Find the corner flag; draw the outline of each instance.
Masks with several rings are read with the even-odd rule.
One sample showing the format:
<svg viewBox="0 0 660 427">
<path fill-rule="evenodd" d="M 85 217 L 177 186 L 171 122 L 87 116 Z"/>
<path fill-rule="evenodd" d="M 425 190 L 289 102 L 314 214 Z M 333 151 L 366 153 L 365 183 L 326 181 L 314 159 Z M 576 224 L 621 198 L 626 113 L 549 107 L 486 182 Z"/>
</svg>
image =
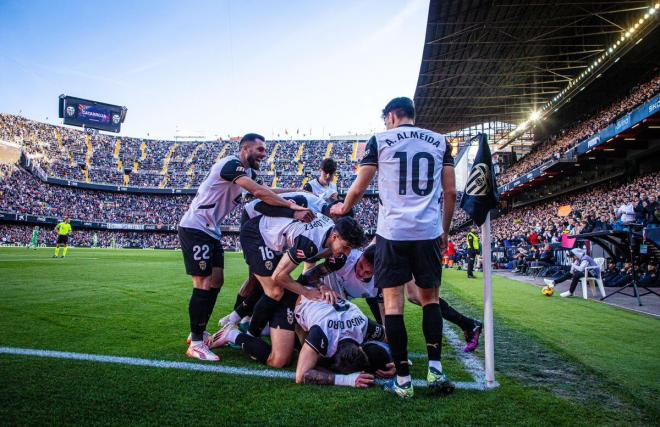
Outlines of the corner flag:
<svg viewBox="0 0 660 427">
<path fill-rule="evenodd" d="M 461 208 L 466 211 L 475 224 L 479 226 L 483 225 L 490 210 L 496 207 L 499 198 L 496 185 L 491 153 L 487 141 L 487 135 L 482 133 L 477 135 L 479 143 L 478 150 L 469 173 L 460 205 Z"/>
</svg>

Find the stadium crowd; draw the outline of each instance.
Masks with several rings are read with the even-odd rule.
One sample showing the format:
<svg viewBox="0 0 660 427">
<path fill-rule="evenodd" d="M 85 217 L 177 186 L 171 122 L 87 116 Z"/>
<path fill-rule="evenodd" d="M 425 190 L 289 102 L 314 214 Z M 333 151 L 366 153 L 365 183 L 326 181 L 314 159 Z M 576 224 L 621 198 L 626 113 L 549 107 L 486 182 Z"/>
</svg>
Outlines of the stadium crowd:
<svg viewBox="0 0 660 427">
<path fill-rule="evenodd" d="M 531 152 L 503 172 L 498 177 L 498 184 L 504 184 L 512 181 L 553 158 L 557 159 L 578 143 L 604 129 L 619 117 L 625 114 L 655 95 L 660 91 L 660 75 L 656 72 L 654 78 L 647 82 L 636 86 L 629 95 L 618 101 L 611 104 L 594 114 L 570 126 L 563 128 L 561 132 L 536 145 Z"/>
<path fill-rule="evenodd" d="M 233 140 L 199 141 L 175 141 L 121 137 L 42 123 L 12 115 L 0 114 L 0 139 L 18 143 L 48 176 L 77 181 L 139 187 L 194 188 L 199 185 L 216 159 L 237 151 L 238 143 Z M 351 161 L 356 141 L 300 140 L 273 140 L 266 143 L 268 153 L 272 154 L 262 167 L 262 181 L 269 186 L 277 176 L 277 187 L 300 188 L 306 179 L 313 177 L 322 159 L 327 156 L 334 158 L 339 166 L 338 175 L 340 188 L 347 188 L 354 177 L 357 162 Z"/>
</svg>

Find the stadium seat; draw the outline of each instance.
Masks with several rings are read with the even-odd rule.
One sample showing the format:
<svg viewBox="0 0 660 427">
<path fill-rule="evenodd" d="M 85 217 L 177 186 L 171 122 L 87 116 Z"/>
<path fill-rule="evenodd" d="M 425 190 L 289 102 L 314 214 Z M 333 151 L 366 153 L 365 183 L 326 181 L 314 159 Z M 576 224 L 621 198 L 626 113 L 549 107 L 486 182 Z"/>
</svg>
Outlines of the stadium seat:
<svg viewBox="0 0 660 427">
<path fill-rule="evenodd" d="M 597 283 L 601 296 L 601 298 L 606 296 L 603 283 L 602 276 L 602 270 L 605 262 L 604 258 L 596 258 L 593 260 L 597 263 L 599 271 L 598 277 L 588 277 L 588 271 L 596 268 L 594 267 L 589 267 L 585 268 L 585 276 L 581 278 L 581 282 L 583 298 L 586 299 L 588 298 L 587 291 L 587 283 L 591 286 L 592 295 L 595 296 L 596 294 L 595 286 Z"/>
</svg>

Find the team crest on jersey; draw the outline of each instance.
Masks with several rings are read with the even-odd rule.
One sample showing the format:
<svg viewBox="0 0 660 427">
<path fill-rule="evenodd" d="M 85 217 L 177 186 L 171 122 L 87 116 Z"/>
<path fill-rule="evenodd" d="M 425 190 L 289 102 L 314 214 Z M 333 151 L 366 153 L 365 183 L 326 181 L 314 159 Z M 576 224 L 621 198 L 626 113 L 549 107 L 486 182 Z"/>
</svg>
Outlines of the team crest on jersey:
<svg viewBox="0 0 660 427">
<path fill-rule="evenodd" d="M 207 265 L 206 261 L 200 261 L 199 264 L 200 269 L 202 270 L 206 270 Z"/>
<path fill-rule="evenodd" d="M 296 252 L 296 256 L 299 258 L 307 258 L 303 250 L 299 249 Z"/>
<path fill-rule="evenodd" d="M 472 196 L 484 196 L 488 194 L 490 190 L 490 168 L 484 163 L 480 163 L 474 166 L 469 176 L 465 191 L 466 194 Z"/>
<path fill-rule="evenodd" d="M 270 271 L 271 270 L 273 269 L 273 265 L 272 261 L 266 261 L 265 264 L 266 269 Z"/>
<path fill-rule="evenodd" d="M 287 308 L 287 323 L 288 321 L 289 325 L 293 325 L 294 321 L 294 312 L 289 308 Z"/>
</svg>

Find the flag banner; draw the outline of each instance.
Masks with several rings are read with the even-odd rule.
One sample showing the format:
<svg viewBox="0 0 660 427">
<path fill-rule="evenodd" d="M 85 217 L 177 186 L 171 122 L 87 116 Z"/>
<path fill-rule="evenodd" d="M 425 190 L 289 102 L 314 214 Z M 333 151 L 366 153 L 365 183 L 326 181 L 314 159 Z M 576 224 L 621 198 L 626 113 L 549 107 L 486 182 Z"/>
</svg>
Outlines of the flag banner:
<svg viewBox="0 0 660 427">
<path fill-rule="evenodd" d="M 475 224 L 479 226 L 483 225 L 490 210 L 496 207 L 499 199 L 490 149 L 487 142 L 487 135 L 482 133 L 475 136 L 478 143 L 478 149 L 471 166 L 469 164 L 469 150 L 472 143 L 464 148 L 464 154 L 460 156 L 457 163 L 457 167 L 463 170 L 459 170 L 457 174 L 457 190 L 463 189 L 463 196 L 460 203 L 460 207 L 468 214 Z M 467 171 L 469 167 L 469 172 L 466 176 L 464 187 L 460 187 L 458 183 L 464 184 L 458 178 L 464 170 Z"/>
</svg>

